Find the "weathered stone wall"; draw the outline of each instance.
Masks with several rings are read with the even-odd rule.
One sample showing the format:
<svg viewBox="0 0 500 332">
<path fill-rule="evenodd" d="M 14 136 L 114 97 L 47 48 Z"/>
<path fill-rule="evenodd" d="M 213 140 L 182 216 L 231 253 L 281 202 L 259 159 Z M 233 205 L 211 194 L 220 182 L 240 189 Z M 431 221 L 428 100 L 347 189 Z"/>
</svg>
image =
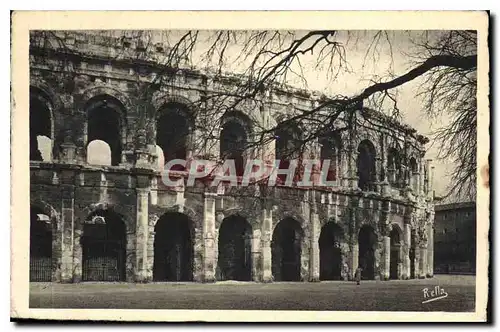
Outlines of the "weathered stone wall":
<svg viewBox="0 0 500 332">
<path fill-rule="evenodd" d="M 161 88 L 147 100 L 137 99 L 137 82 L 130 78 L 141 67 L 123 58 L 111 59 L 105 49 L 103 54 L 89 53 L 72 62 L 72 70 L 57 72 L 57 52 L 53 53 L 54 58 L 38 55 L 32 59 L 30 81 L 34 93 L 42 93 L 50 102 L 53 153 L 51 162 L 30 161 L 31 204 L 40 208 L 51 218 L 53 226 L 53 280 L 63 282 L 80 282 L 82 277 L 82 245 L 83 226 L 90 213 L 99 209 L 110 209 L 120 215 L 126 227 L 126 280 L 132 282 L 149 282 L 153 276 L 155 229 L 156 222 L 166 212 L 178 212 L 187 215 L 193 224 L 193 281 L 215 282 L 218 253 L 218 235 L 223 219 L 235 215 L 245 218 L 252 228 L 251 248 L 252 280 L 266 282 L 273 281 L 271 244 L 274 229 L 284 218 L 293 218 L 301 227 L 300 280 L 305 281 L 318 281 L 320 259 L 319 238 L 323 226 L 331 221 L 342 229 L 342 278 L 351 280 L 358 265 L 358 236 L 360 228 L 367 224 L 374 229 L 377 239 L 375 251 L 375 278 L 389 279 L 390 232 L 393 226 L 402 231 L 400 278 L 432 276 L 432 172 L 430 163 L 423 160 L 423 140 L 404 125 L 394 124 L 394 130 L 361 127 L 355 137 L 342 134 L 341 161 L 337 187 L 332 190 L 317 189 L 313 190 L 281 186 L 259 191 L 258 187 L 228 188 L 222 191 L 198 183 L 193 187 L 169 189 L 161 185 L 161 174 L 151 147 L 155 145 L 156 132 L 155 121 L 143 122 L 144 112 L 153 120 L 163 105 L 171 101 L 186 105 L 221 86 L 197 71 L 179 70 L 171 83 Z M 89 106 L 97 98 L 112 98 L 124 107 L 120 114 L 123 124 L 121 134 L 122 156 L 120 166 L 96 166 L 87 164 L 87 114 Z M 289 105 L 304 109 L 313 107 L 317 102 L 313 96 L 297 92 L 276 91 L 260 101 L 260 108 L 254 103 L 243 103 L 239 111 L 266 128 L 273 128 L 290 109 Z M 365 193 L 357 188 L 356 160 L 358 144 L 367 138 L 375 146 L 377 179 L 374 190 Z M 407 177 L 402 188 L 392 188 L 387 179 L 387 151 L 389 147 L 397 147 L 416 159 L 418 167 L 412 177 Z M 274 156 L 273 142 L 249 154 L 266 160 Z M 87 45 L 79 34 L 73 42 L 85 55 L 86 50 L 101 50 L 104 46 Z M 151 81 L 156 69 L 150 62 L 140 80 L 146 84 Z M 210 151 L 194 150 L 192 156 L 219 155 L 218 143 Z M 317 147 L 311 144 L 307 153 L 317 154 Z M 415 249 L 414 263 L 410 258 L 411 247 Z"/>
</svg>

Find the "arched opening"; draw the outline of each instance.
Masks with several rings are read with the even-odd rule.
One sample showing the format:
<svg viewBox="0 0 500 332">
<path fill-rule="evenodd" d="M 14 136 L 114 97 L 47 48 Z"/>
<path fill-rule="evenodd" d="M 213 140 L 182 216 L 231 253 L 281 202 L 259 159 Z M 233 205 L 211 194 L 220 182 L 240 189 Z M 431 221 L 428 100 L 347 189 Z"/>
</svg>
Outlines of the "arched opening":
<svg viewBox="0 0 500 332">
<path fill-rule="evenodd" d="M 52 109 L 52 105 L 47 97 L 42 92 L 35 88 L 30 88 L 29 123 L 30 145 L 30 160 L 37 161 L 50 161 L 52 158 L 52 117 L 51 113 Z"/>
<path fill-rule="evenodd" d="M 371 142 L 366 139 L 359 144 L 358 149 L 357 165 L 358 185 L 359 188 L 364 191 L 375 191 L 374 184 L 376 180 L 376 174 L 375 159 L 376 155 L 375 148 Z"/>
<path fill-rule="evenodd" d="M 185 214 L 173 212 L 167 212 L 157 222 L 155 228 L 154 251 L 153 276 L 153 281 L 193 281 L 193 268 L 194 246 L 193 248 L 194 229 L 191 221 Z"/>
<path fill-rule="evenodd" d="M 41 209 L 37 207 L 32 207 L 30 210 L 30 281 L 43 282 L 48 282 L 52 280 L 52 227 L 50 217 L 43 213 Z"/>
<path fill-rule="evenodd" d="M 85 222 L 83 230 L 82 242 L 83 258 L 83 268 L 82 281 L 125 281 L 126 273 L 126 227 L 120 215 L 110 210 L 98 210 L 90 215 Z"/>
<path fill-rule="evenodd" d="M 362 269 L 362 279 L 371 280 L 375 279 L 375 252 L 377 244 L 377 236 L 373 228 L 370 226 L 365 225 L 360 229 L 358 238 L 359 256 L 359 265 Z"/>
<path fill-rule="evenodd" d="M 332 131 L 320 137 L 319 142 L 321 147 L 320 151 L 321 169 L 323 172 L 323 167 L 325 160 L 329 160 L 329 166 L 327 170 L 326 181 L 333 181 L 337 180 L 338 175 L 339 167 L 341 160 L 340 150 L 341 146 L 341 140 L 338 132 Z"/>
<path fill-rule="evenodd" d="M 125 135 L 122 131 L 126 128 L 126 124 L 124 123 L 125 115 L 125 108 L 118 100 L 110 96 L 105 95 L 94 97 L 88 102 L 86 107 L 88 119 L 87 126 L 87 148 L 95 140 L 101 140 L 108 144 L 111 151 L 111 165 L 116 166 L 121 162 L 122 146 L 122 141 Z"/>
<path fill-rule="evenodd" d="M 287 170 L 290 166 L 291 160 L 298 160 L 297 167 L 294 177 L 295 181 L 299 173 L 301 150 L 300 130 L 296 124 L 291 122 L 279 124 L 275 132 L 275 149 L 276 159 L 280 160 L 279 167 L 280 170 Z M 286 182 L 286 175 L 280 173 L 277 177 L 277 182 L 281 184 Z"/>
<path fill-rule="evenodd" d="M 332 222 L 329 222 L 322 227 L 319 240 L 320 258 L 320 280 L 341 280 L 342 262 L 342 257 L 341 244 L 343 240 L 343 231 L 338 225 Z"/>
<path fill-rule="evenodd" d="M 409 162 L 410 172 L 411 172 L 410 176 L 411 182 L 411 187 L 414 193 L 418 195 L 419 179 L 418 165 L 416 159 L 412 157 Z"/>
<path fill-rule="evenodd" d="M 400 154 L 398 150 L 394 148 L 390 148 L 388 151 L 387 170 L 388 176 L 388 180 L 391 185 L 396 188 L 401 188 L 403 184 L 401 161 Z"/>
<path fill-rule="evenodd" d="M 87 149 L 87 163 L 93 165 L 101 165 L 108 166 L 112 165 L 112 158 L 111 149 L 109 145 L 105 141 L 99 140 L 94 140 L 88 144 Z"/>
<path fill-rule="evenodd" d="M 218 249 L 218 280 L 229 280 L 250 281 L 252 268 L 251 263 L 251 244 L 252 230 L 250 225 L 242 216 L 231 216 L 224 219 L 219 230 Z"/>
<path fill-rule="evenodd" d="M 169 161 L 176 159 L 186 160 L 187 158 L 189 146 L 189 137 L 192 126 L 192 121 L 190 113 L 186 106 L 178 103 L 168 103 L 159 111 L 159 115 L 157 119 L 156 136 L 157 145 L 162 149 L 165 164 Z M 180 165 L 174 165 L 171 170 L 184 170 L 184 167 Z"/>
<path fill-rule="evenodd" d="M 401 246 L 402 232 L 398 225 L 393 225 L 393 228 L 390 233 L 390 268 L 389 279 L 399 279 L 401 262 Z"/>
<path fill-rule="evenodd" d="M 244 121 L 240 115 L 234 115 L 232 114 L 224 117 L 220 138 L 220 158 L 225 159 L 234 160 L 237 175 L 241 177 L 244 173 L 245 167 L 245 161 L 244 154 L 248 141 L 248 124 L 245 125 Z"/>
<path fill-rule="evenodd" d="M 298 222 L 295 219 L 287 218 L 280 221 L 277 225 L 273 233 L 271 249 L 272 251 L 272 273 L 275 281 L 300 281 L 301 257 L 301 247 L 303 236 L 303 231 Z"/>
</svg>

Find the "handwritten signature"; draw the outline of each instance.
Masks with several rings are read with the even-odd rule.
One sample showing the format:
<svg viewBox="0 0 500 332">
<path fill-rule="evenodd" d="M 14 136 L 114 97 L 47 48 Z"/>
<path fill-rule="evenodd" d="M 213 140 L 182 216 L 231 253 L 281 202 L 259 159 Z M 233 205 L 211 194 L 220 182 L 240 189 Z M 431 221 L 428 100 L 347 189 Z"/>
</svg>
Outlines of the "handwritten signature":
<svg viewBox="0 0 500 332">
<path fill-rule="evenodd" d="M 441 287 L 436 285 L 433 289 L 425 288 L 421 291 L 423 291 L 424 301 L 422 301 L 422 304 L 431 302 L 448 297 L 448 293 Z"/>
</svg>

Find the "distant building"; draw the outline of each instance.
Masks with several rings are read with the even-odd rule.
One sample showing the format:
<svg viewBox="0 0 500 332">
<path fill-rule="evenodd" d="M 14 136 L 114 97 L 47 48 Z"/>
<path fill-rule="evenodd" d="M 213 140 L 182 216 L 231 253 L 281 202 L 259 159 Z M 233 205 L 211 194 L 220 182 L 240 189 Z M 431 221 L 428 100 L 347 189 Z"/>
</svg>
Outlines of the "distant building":
<svg viewBox="0 0 500 332">
<path fill-rule="evenodd" d="M 466 202 L 437 205 L 435 207 L 435 233 L 434 237 L 435 241 L 435 255 L 434 260 L 435 264 L 434 269 L 435 273 L 475 273 L 476 265 L 476 206 L 475 202 Z"/>
</svg>

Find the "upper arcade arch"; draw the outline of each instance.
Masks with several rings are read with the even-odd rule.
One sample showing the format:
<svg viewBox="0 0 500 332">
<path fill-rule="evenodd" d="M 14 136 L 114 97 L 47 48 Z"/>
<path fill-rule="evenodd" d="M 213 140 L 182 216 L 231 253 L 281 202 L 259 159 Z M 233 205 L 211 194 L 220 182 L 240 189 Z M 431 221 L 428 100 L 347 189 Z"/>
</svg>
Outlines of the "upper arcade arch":
<svg viewBox="0 0 500 332">
<path fill-rule="evenodd" d="M 275 156 L 278 161 L 279 159 L 279 169 L 289 169 L 292 160 L 296 160 L 298 165 L 302 155 L 302 150 L 304 147 L 301 138 L 301 130 L 297 123 L 288 121 L 278 124 L 275 131 Z M 287 175 L 283 174 L 279 174 L 277 178 L 279 182 L 284 183 L 287 179 Z M 297 167 L 294 179 L 297 175 L 299 171 Z"/>
<path fill-rule="evenodd" d="M 248 155 L 248 144 L 252 134 L 251 123 L 249 118 L 244 114 L 238 111 L 232 111 L 227 113 L 222 117 L 221 122 L 220 145 L 220 157 L 223 159 L 227 159 L 234 160 L 237 175 L 242 176 L 244 172 L 246 158 Z"/>
<path fill-rule="evenodd" d="M 376 181 L 376 152 L 375 147 L 371 141 L 367 140 L 362 140 L 358 147 L 357 168 L 358 182 L 358 186 L 361 190 L 366 191 L 374 191 L 374 184 Z"/>
<path fill-rule="evenodd" d="M 118 165 L 121 161 L 122 150 L 126 143 L 127 130 L 126 111 L 125 107 L 119 100 L 112 96 L 108 95 L 98 95 L 87 101 L 85 108 L 87 116 L 87 121 L 85 130 L 86 144 L 86 148 L 93 140 L 100 140 L 106 142 L 109 146 L 111 150 L 111 164 L 114 166 Z"/>
<path fill-rule="evenodd" d="M 190 139 L 193 132 L 194 124 L 194 120 L 189 108 L 184 104 L 171 102 L 163 105 L 157 113 L 156 122 L 156 144 L 162 149 L 163 155 L 164 163 L 174 159 L 187 159 L 189 151 L 192 150 Z"/>
<path fill-rule="evenodd" d="M 400 189 L 403 185 L 402 157 L 399 149 L 395 147 L 388 148 L 387 159 L 387 172 L 389 183 L 393 186 Z"/>
<path fill-rule="evenodd" d="M 39 161 L 51 161 L 52 156 L 54 132 L 53 105 L 52 101 L 47 94 L 43 91 L 35 87 L 30 87 L 29 121 L 30 149 L 30 160 Z M 44 146 L 44 143 L 49 146 Z"/>
<path fill-rule="evenodd" d="M 319 137 L 320 150 L 321 170 L 322 170 L 325 160 L 329 160 L 329 164 L 328 171 L 326 178 L 327 181 L 332 181 L 337 180 L 340 173 L 341 157 L 340 151 L 342 146 L 341 135 L 336 131 L 328 131 Z"/>
</svg>

